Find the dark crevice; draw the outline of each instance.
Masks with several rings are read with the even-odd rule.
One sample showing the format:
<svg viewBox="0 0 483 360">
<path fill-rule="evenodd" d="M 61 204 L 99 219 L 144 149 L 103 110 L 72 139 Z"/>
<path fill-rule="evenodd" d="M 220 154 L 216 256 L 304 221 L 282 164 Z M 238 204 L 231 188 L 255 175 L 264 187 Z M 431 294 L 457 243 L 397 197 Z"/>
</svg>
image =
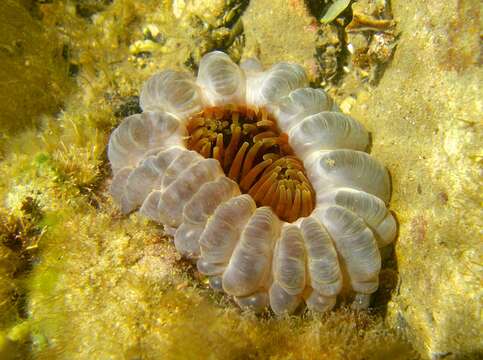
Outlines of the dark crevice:
<svg viewBox="0 0 483 360">
<path fill-rule="evenodd" d="M 335 28 L 337 30 L 338 38 L 340 42 L 337 55 L 336 57 L 337 61 L 335 74 L 329 79 L 326 79 L 333 85 L 340 85 L 344 78 L 346 74 L 344 68 L 350 61 L 350 52 L 348 51 L 345 33 L 345 27 L 338 22 L 335 21 L 331 23 Z M 352 10 L 350 6 L 342 12 L 338 17 L 338 19 L 341 19 L 343 24 L 347 24 L 351 22 L 352 18 Z M 315 57 L 320 64 L 324 63 L 325 48 L 317 48 Z M 323 37 L 323 31 L 321 28 L 319 31 L 319 36 Z"/>
<path fill-rule="evenodd" d="M 76 10 L 76 15 L 80 17 L 90 21 L 92 16 L 99 12 L 104 11 L 114 0 L 77 0 L 75 8 Z"/>
<path fill-rule="evenodd" d="M 304 1 L 308 9 L 312 15 L 318 19 L 319 18 L 323 15 L 325 11 L 324 11 L 330 4 L 330 0 L 328 3 L 327 0 L 321 1 L 323 0 L 306 0 Z"/>
</svg>

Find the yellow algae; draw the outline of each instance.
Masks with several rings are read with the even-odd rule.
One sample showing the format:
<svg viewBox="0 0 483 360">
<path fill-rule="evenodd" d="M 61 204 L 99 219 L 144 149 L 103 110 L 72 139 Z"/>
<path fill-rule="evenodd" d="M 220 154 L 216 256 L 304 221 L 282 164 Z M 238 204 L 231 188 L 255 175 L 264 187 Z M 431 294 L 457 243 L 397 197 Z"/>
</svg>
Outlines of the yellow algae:
<svg viewBox="0 0 483 360">
<path fill-rule="evenodd" d="M 478 4 L 453 1 L 437 3 L 392 1 L 392 7 L 401 35 L 393 60 L 376 88 L 359 94 L 351 114 L 362 121 L 372 131 L 374 139 L 372 153 L 385 163 L 392 175 L 393 193 L 391 203 L 399 222 L 399 238 L 396 242 L 395 253 L 399 275 L 399 285 L 388 306 L 388 318 L 393 325 L 405 330 L 418 350 L 427 358 L 469 359 L 481 357 L 481 273 L 481 154 L 482 134 L 481 111 L 481 70 L 476 59 L 479 53 Z M 458 57 L 453 57 L 455 49 L 461 49 Z"/>
<path fill-rule="evenodd" d="M 0 145 L 11 134 L 27 127 L 38 124 L 37 118 L 43 113 L 58 111 L 72 84 L 69 78 L 69 72 L 68 63 L 65 58 L 65 48 L 60 38 L 54 29 L 45 29 L 29 10 L 28 1 L 5 0 L 0 3 L 0 12 L 2 19 L 0 26 L 0 80 L 0 104 L 2 108 L 2 114 L 0 118 Z"/>
</svg>

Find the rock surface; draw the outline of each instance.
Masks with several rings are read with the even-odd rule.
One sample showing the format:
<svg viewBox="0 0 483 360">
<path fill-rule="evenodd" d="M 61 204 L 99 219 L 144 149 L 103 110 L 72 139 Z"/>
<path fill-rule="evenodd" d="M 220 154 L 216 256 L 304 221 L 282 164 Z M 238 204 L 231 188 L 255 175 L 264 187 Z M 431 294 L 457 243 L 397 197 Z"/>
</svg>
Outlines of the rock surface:
<svg viewBox="0 0 483 360">
<path fill-rule="evenodd" d="M 41 114 L 58 111 L 61 106 L 64 97 L 68 94 L 71 84 L 68 75 L 67 48 L 62 49 L 62 43 L 58 41 L 50 30 L 43 30 L 35 17 L 18 1 L 7 0 L 0 2 L 0 13 L 3 20 L 0 24 L 0 80 L 0 103 L 2 110 L 0 117 L 0 148 L 4 139 L 14 133 L 39 123 L 37 119 Z"/>
<path fill-rule="evenodd" d="M 266 67 L 282 61 L 299 63 L 305 67 L 311 81 L 325 84 L 336 75 L 339 65 L 337 55 L 340 51 L 341 44 L 337 30 L 333 25 L 321 25 L 316 18 L 312 16 L 303 1 L 283 0 L 253 0 L 249 5 L 242 18 L 246 40 L 243 57 L 258 57 Z"/>
<path fill-rule="evenodd" d="M 415 0 L 411 1 L 392 1 L 392 10 L 401 35 L 393 60 L 376 89 L 358 95 L 352 114 L 366 125 L 373 134 L 373 154 L 387 166 L 392 174 L 393 192 L 391 207 L 396 213 L 401 228 L 395 251 L 399 280 L 388 307 L 388 318 L 393 325 L 406 330 L 412 342 L 426 358 L 437 359 L 476 358 L 482 354 L 481 331 L 483 325 L 481 319 L 481 224 L 481 147 L 482 141 L 481 104 L 481 69 L 479 65 L 479 29 L 478 4 L 470 1 L 429 2 Z"/>
</svg>

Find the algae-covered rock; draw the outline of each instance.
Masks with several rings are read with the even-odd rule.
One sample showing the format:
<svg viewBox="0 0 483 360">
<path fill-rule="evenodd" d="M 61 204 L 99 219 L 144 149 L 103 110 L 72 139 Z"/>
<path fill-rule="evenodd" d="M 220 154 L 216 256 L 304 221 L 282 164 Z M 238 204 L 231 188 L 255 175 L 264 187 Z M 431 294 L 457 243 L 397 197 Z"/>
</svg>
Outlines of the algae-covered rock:
<svg viewBox="0 0 483 360">
<path fill-rule="evenodd" d="M 33 17 L 27 5 L 30 1 L 5 0 L 0 2 L 0 15 L 3 19 L 0 23 L 0 104 L 2 108 L 2 113 L 0 117 L 0 143 L 11 133 L 32 125 L 38 124 L 38 119 L 41 114 L 58 110 L 69 87 L 68 70 L 68 64 L 63 53 L 63 45 L 50 29 L 44 30 L 37 19 Z"/>
<path fill-rule="evenodd" d="M 399 220 L 400 232 L 395 251 L 400 279 L 388 307 L 388 317 L 393 325 L 406 330 L 412 342 L 425 357 L 435 359 L 477 358 L 483 350 L 481 343 L 481 250 L 481 190 L 480 186 L 482 130 L 481 115 L 481 68 L 479 64 L 479 28 L 478 3 L 469 1 L 426 2 L 422 1 L 392 1 L 392 9 L 401 35 L 393 60 L 376 88 L 359 96 L 352 114 L 365 123 L 373 134 L 373 154 L 387 165 L 392 175 L 393 193 L 391 205 Z"/>
<path fill-rule="evenodd" d="M 311 15 L 308 8 L 303 1 L 275 0 L 253 0 L 242 17 L 246 39 L 246 45 L 244 51 L 244 57 L 258 57 L 264 65 L 269 66 L 282 61 L 299 63 L 304 66 L 311 81 L 326 85 L 331 79 L 335 77 L 340 66 L 337 56 L 340 52 L 341 44 L 336 26 L 331 24 L 320 24 L 316 18 Z"/>
</svg>

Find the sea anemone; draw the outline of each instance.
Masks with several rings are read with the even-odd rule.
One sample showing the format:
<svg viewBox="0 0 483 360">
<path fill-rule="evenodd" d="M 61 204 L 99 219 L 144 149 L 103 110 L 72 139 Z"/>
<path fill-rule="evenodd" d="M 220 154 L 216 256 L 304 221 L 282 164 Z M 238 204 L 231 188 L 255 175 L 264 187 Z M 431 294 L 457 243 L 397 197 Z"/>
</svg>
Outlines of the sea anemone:
<svg viewBox="0 0 483 360">
<path fill-rule="evenodd" d="M 386 169 L 365 152 L 369 144 L 369 134 L 359 122 L 338 111 L 338 107 L 323 90 L 310 88 L 304 70 L 297 64 L 279 63 L 264 71 L 259 61 L 250 59 L 238 66 L 225 53 L 214 51 L 202 57 L 196 79 L 188 73 L 167 70 L 153 76 L 145 83 L 140 96 L 141 113 L 126 118 L 112 134 L 108 145 L 108 155 L 114 175 L 111 186 L 111 194 L 125 214 L 140 208 L 141 214 L 164 225 L 166 233 L 174 236 L 175 246 L 182 255 L 195 261 L 199 272 L 207 276 L 212 289 L 232 295 L 240 307 L 261 311 L 269 305 L 276 314 L 291 313 L 305 303 L 309 309 L 320 312 L 332 309 L 342 289 L 350 289 L 355 295 L 354 305 L 367 308 L 372 293 L 377 290 L 381 259 L 379 249 L 392 242 L 396 235 L 396 221 L 386 206 L 390 198 L 390 179 Z"/>
</svg>

